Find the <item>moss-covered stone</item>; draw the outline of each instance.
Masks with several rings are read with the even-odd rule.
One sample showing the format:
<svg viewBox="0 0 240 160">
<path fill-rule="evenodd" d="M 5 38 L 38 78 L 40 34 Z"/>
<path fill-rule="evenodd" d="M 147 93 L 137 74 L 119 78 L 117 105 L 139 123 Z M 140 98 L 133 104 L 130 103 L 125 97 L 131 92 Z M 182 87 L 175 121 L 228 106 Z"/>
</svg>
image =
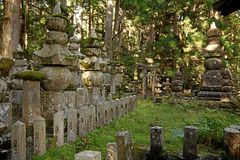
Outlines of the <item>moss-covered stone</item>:
<svg viewBox="0 0 240 160">
<path fill-rule="evenodd" d="M 45 80 L 47 79 L 47 77 L 44 73 L 37 71 L 33 71 L 29 70 L 27 71 L 19 72 L 13 75 L 13 77 L 17 79 L 30 80 L 36 81 Z"/>
<path fill-rule="evenodd" d="M 1 74 L 0 75 L 3 76 L 7 76 L 11 69 L 14 64 L 14 61 L 11 59 L 2 58 L 1 60 L 0 58 L 0 70 Z"/>
</svg>

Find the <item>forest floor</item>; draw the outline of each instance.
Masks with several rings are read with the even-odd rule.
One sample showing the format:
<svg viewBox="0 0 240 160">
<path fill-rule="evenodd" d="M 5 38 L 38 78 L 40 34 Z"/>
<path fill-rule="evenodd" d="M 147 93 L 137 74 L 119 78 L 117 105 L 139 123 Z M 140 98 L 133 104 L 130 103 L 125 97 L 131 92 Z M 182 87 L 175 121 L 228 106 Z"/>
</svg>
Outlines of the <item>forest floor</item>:
<svg viewBox="0 0 240 160">
<path fill-rule="evenodd" d="M 138 105 L 135 111 L 122 118 L 112 121 L 107 127 L 99 128 L 93 132 L 89 133 L 85 138 L 79 138 L 74 144 L 67 144 L 59 148 L 51 148 L 41 157 L 35 157 L 34 160 L 60 160 L 58 159 L 70 160 L 74 160 L 74 154 L 82 150 L 94 150 L 102 152 L 102 158 L 104 159 L 106 155 L 106 144 L 115 141 L 115 136 L 118 131 L 130 131 L 132 134 L 134 146 L 138 159 L 140 160 L 143 155 L 146 154 L 149 149 L 150 139 L 150 127 L 157 125 L 163 127 L 164 133 L 164 148 L 168 155 L 177 155 L 181 154 L 183 145 L 183 137 L 184 135 L 183 130 L 185 126 L 192 125 L 199 128 L 199 133 L 198 152 L 199 156 L 208 156 L 206 155 L 221 156 L 223 153 L 223 143 L 222 141 L 224 128 L 228 127 L 233 124 L 240 124 L 240 116 L 232 109 L 216 109 L 204 107 L 198 102 L 193 101 L 188 103 L 176 104 L 163 103 L 155 104 L 148 100 L 139 100 Z"/>
</svg>

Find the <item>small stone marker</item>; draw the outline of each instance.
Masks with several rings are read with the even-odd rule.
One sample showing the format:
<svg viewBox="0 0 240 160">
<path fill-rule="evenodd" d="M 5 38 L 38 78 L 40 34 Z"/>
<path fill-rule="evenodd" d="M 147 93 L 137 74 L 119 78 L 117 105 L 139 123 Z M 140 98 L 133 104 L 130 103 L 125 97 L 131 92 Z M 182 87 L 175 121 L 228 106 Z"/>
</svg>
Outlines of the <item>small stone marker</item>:
<svg viewBox="0 0 240 160">
<path fill-rule="evenodd" d="M 64 143 L 64 113 L 65 112 L 61 111 L 54 114 L 54 137 L 56 137 L 56 145 L 59 147 L 63 145 Z"/>
<path fill-rule="evenodd" d="M 72 142 L 76 141 L 77 135 L 77 111 L 75 109 L 71 109 L 68 111 L 67 118 L 68 123 L 67 132 L 67 141 L 71 143 Z"/>
<path fill-rule="evenodd" d="M 77 154 L 75 154 L 75 156 L 74 160 L 101 160 L 101 152 L 95 151 L 83 151 Z"/>
<path fill-rule="evenodd" d="M 234 160 L 239 160 L 240 158 L 240 131 L 236 129 L 232 128 L 225 128 L 224 131 L 224 145 L 226 153 L 229 159 Z"/>
<path fill-rule="evenodd" d="M 150 152 L 157 155 L 157 154 L 161 154 L 163 151 L 163 128 L 158 126 L 153 126 L 155 127 L 151 127 L 150 132 Z"/>
<path fill-rule="evenodd" d="M 11 144 L 12 156 L 12 160 L 26 160 L 26 128 L 25 124 L 19 121 L 18 121 L 12 125 L 12 133 Z"/>
<path fill-rule="evenodd" d="M 34 154 L 41 156 L 42 155 L 46 152 L 46 127 L 45 118 L 44 118 L 40 116 L 39 116 L 35 118 L 34 123 L 34 137 L 33 135 L 34 139 Z"/>
<path fill-rule="evenodd" d="M 117 147 L 118 153 L 118 159 L 121 160 L 132 160 L 136 159 L 134 157 L 134 152 L 132 142 L 132 137 L 129 131 L 120 131 L 122 132 L 118 132 L 116 138 Z"/>
<path fill-rule="evenodd" d="M 22 107 L 23 109 L 22 114 L 23 120 L 26 126 L 33 125 L 34 117 L 39 116 L 40 116 L 41 112 L 40 94 L 40 83 L 41 82 L 37 81 L 24 80 L 23 85 L 23 96 Z"/>
<path fill-rule="evenodd" d="M 194 159 L 198 158 L 197 157 L 197 148 L 198 132 L 198 128 L 193 126 L 186 126 L 184 129 L 184 139 L 183 152 L 183 156 L 184 158 L 189 160 Z"/>
<path fill-rule="evenodd" d="M 118 160 L 117 145 L 116 143 L 108 143 L 106 147 L 107 152 L 106 155 L 106 160 Z"/>
</svg>

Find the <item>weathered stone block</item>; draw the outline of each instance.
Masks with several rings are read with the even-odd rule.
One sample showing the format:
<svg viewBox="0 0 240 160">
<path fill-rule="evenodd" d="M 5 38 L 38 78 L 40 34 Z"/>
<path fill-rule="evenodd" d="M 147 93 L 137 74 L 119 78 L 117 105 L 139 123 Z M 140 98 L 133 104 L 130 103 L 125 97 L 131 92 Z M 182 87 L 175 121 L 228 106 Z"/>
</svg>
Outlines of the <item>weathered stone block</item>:
<svg viewBox="0 0 240 160">
<path fill-rule="evenodd" d="M 99 87 L 90 87 L 92 88 L 88 88 L 89 103 L 95 105 L 97 105 L 101 100 L 101 91 Z"/>
<path fill-rule="evenodd" d="M 23 94 L 23 90 L 11 90 L 9 93 L 9 102 L 15 104 L 21 105 L 23 100 L 22 98 Z"/>
<path fill-rule="evenodd" d="M 77 154 L 75 154 L 75 156 L 74 160 L 101 160 L 101 152 L 93 151 L 84 151 L 82 152 L 81 152 Z"/>
<path fill-rule="evenodd" d="M 26 128 L 25 124 L 19 121 L 15 123 L 14 123 L 12 127 L 12 130 L 11 135 L 12 133 L 11 142 L 12 158 L 12 160 L 26 160 Z"/>
<path fill-rule="evenodd" d="M 102 127 L 105 123 L 105 116 L 104 118 L 105 109 L 104 104 L 106 103 L 100 103 L 96 106 L 96 110 L 97 116 L 96 114 L 97 118 L 97 127 Z"/>
<path fill-rule="evenodd" d="M 64 143 L 64 113 L 65 112 L 61 111 L 56 113 L 55 112 L 53 120 L 54 132 L 54 137 L 56 137 L 56 145 L 59 147 L 63 145 Z"/>
<path fill-rule="evenodd" d="M 76 141 L 77 135 L 77 110 L 75 109 L 71 109 L 67 111 L 67 118 L 68 122 L 67 133 L 67 141 L 71 143 L 72 142 Z"/>
<path fill-rule="evenodd" d="M 95 106 L 91 105 L 92 106 L 87 106 L 79 109 L 78 112 L 79 110 L 79 135 L 82 136 L 86 136 L 87 133 L 96 129 L 96 115 Z"/>
<path fill-rule="evenodd" d="M 240 158 L 240 131 L 236 129 L 232 128 L 225 128 L 224 131 L 224 145 L 226 153 L 228 157 L 228 159 L 235 160 L 239 160 Z"/>
<path fill-rule="evenodd" d="M 0 103 L 0 131 L 3 130 L 8 129 L 6 128 L 11 128 L 12 124 L 12 104 L 10 103 Z"/>
<path fill-rule="evenodd" d="M 34 121 L 34 137 L 33 135 L 34 139 L 34 154 L 41 156 L 42 155 L 46 152 L 46 124 L 45 119 L 39 116 L 40 117 L 36 117 Z"/>
<path fill-rule="evenodd" d="M 41 115 L 41 111 L 40 94 L 40 82 L 38 81 L 32 81 L 26 80 L 24 81 L 23 94 L 23 104 L 22 102 L 23 108 L 22 113 L 23 121 L 25 122 L 26 126 L 31 125 L 33 125 L 34 118 Z"/>
<path fill-rule="evenodd" d="M 84 107 L 89 104 L 89 98 L 88 100 L 89 95 L 88 97 L 88 92 L 87 88 L 78 88 L 77 91 L 77 109 L 79 109 L 83 107 Z"/>
<path fill-rule="evenodd" d="M 155 127 L 151 127 L 150 132 L 150 153 L 152 153 L 152 154 L 160 156 L 163 151 L 163 128 L 158 126 L 153 126 Z"/>
<path fill-rule="evenodd" d="M 118 153 L 118 159 L 121 160 L 135 160 L 134 151 L 132 141 L 132 137 L 129 131 L 120 131 L 122 132 L 118 132 L 116 136 L 116 140 Z"/>
<path fill-rule="evenodd" d="M 117 149 L 117 144 L 115 143 L 108 143 L 106 147 L 107 152 L 106 155 L 106 160 L 118 160 L 118 157 L 117 152 L 118 154 Z"/>
<path fill-rule="evenodd" d="M 184 138 L 183 153 L 183 157 L 190 160 L 192 159 L 196 159 L 197 157 L 197 148 L 198 132 L 198 128 L 193 126 L 186 126 L 184 129 Z"/>
</svg>

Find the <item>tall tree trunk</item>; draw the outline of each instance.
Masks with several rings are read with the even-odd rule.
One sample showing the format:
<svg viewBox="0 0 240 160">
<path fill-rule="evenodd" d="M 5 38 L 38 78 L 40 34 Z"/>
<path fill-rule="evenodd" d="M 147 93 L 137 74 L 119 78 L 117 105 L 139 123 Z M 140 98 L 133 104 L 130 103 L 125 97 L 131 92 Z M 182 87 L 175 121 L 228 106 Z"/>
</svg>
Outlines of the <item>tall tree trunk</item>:
<svg viewBox="0 0 240 160">
<path fill-rule="evenodd" d="M 105 39 L 105 43 L 108 50 L 108 55 L 111 60 L 113 56 L 112 49 L 112 30 L 113 14 L 113 4 L 112 0 L 108 0 L 107 3 L 107 9 L 106 24 Z"/>
<path fill-rule="evenodd" d="M 114 23 L 113 34 L 113 51 L 115 51 L 117 49 L 119 38 L 120 25 L 121 17 L 119 16 L 120 12 L 119 14 L 120 10 L 120 0 L 116 0 L 115 13 Z"/>
<path fill-rule="evenodd" d="M 2 25 L 1 50 L 1 56 L 4 58 L 8 59 L 12 59 L 13 58 L 13 54 L 16 50 L 17 46 L 19 42 L 20 26 L 20 12 L 21 0 L 5 0 L 4 3 L 4 9 Z"/>
<path fill-rule="evenodd" d="M 88 26 L 88 30 L 89 32 L 88 33 L 90 37 L 92 26 L 92 21 L 93 23 L 92 19 L 93 21 L 92 11 L 91 0 L 89 0 L 89 19 L 88 23 L 89 21 Z"/>
</svg>

